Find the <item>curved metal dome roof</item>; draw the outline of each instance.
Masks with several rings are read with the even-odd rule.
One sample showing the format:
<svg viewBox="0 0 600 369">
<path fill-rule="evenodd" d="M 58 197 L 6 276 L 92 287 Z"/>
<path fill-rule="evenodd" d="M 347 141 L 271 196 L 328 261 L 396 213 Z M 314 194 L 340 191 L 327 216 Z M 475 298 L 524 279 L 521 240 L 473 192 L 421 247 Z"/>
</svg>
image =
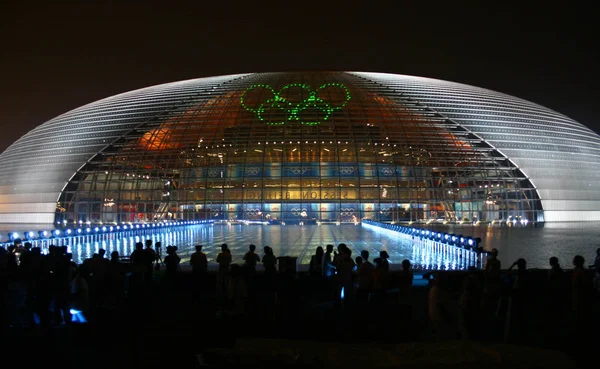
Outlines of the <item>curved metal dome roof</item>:
<svg viewBox="0 0 600 369">
<path fill-rule="evenodd" d="M 597 186 L 600 169 L 600 136 L 578 122 L 542 106 L 501 93 L 457 83 L 413 76 L 357 72 L 286 72 L 230 75 L 181 81 L 131 91 L 94 102 L 61 115 L 28 132 L 0 155 L 0 223 L 53 223 L 57 206 L 69 184 L 83 171 L 102 161 L 101 157 L 119 150 L 137 150 L 144 155 L 140 160 L 148 162 L 155 150 L 179 150 L 177 135 L 187 135 L 185 131 L 170 133 L 169 124 L 183 124 L 189 116 L 200 122 L 204 144 L 218 145 L 217 138 L 226 141 L 221 131 L 228 128 L 235 131 L 241 115 L 245 115 L 262 124 L 274 126 L 280 124 L 323 125 L 329 122 L 349 124 L 387 119 L 391 121 L 399 116 L 424 117 L 438 129 L 484 151 L 489 150 L 491 156 L 505 159 L 532 183 L 542 205 L 545 221 L 600 220 L 600 190 Z M 288 91 L 294 89 L 304 98 L 295 101 Z M 419 128 L 405 133 L 413 138 L 419 135 Z M 264 140 L 269 139 L 271 133 L 264 133 Z"/>
</svg>

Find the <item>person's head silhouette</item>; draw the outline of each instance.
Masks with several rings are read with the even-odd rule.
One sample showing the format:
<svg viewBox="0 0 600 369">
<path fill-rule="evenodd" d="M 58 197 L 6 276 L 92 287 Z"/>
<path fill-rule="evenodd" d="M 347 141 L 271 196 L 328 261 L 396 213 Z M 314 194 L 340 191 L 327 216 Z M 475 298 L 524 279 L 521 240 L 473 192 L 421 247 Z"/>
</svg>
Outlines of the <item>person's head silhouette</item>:
<svg viewBox="0 0 600 369">
<path fill-rule="evenodd" d="M 573 265 L 577 268 L 583 268 L 585 261 L 585 259 L 580 255 L 576 255 L 573 260 Z"/>
<path fill-rule="evenodd" d="M 519 258 L 517 261 L 517 266 L 518 270 L 522 271 L 526 269 L 526 264 L 527 264 L 525 259 L 523 258 Z"/>
</svg>

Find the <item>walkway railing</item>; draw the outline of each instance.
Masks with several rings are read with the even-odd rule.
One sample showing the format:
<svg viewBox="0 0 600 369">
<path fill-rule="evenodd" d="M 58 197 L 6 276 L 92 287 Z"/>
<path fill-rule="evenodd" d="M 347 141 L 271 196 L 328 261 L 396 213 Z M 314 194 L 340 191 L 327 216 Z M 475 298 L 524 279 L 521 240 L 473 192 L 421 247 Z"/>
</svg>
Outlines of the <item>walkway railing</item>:
<svg viewBox="0 0 600 369">
<path fill-rule="evenodd" d="M 361 225 L 366 228 L 382 230 L 390 233 L 391 236 L 400 237 L 411 242 L 413 249 L 413 264 L 417 263 L 421 265 L 421 269 L 446 270 L 467 269 L 471 267 L 481 269 L 485 264 L 487 254 L 480 246 L 481 239 L 441 232 L 429 229 L 411 227 L 368 220 L 362 220 Z"/>
</svg>

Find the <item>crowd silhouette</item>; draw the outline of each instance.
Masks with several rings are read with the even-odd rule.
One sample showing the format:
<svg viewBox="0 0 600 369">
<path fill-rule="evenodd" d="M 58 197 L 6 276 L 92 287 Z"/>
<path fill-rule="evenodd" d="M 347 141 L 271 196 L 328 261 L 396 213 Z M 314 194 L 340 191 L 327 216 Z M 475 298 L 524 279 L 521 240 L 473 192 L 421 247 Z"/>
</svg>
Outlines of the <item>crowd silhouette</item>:
<svg viewBox="0 0 600 369">
<path fill-rule="evenodd" d="M 224 320 L 235 322 L 260 321 L 263 328 L 270 324 L 307 319 L 304 329 L 323 329 L 321 321 L 333 317 L 343 326 L 360 317 L 371 317 L 370 321 L 344 329 L 360 337 L 381 340 L 401 336 L 405 340 L 425 339 L 450 340 L 456 339 L 527 344 L 540 339 L 546 346 L 559 349 L 572 342 L 581 330 L 597 323 L 600 268 L 600 248 L 592 266 L 586 267 L 584 258 L 577 254 L 572 261 L 572 268 L 563 269 L 557 257 L 550 257 L 548 270 L 529 270 L 525 259 L 518 259 L 506 269 L 502 268 L 497 249 L 492 249 L 482 270 L 470 269 L 462 272 L 439 270 L 422 273 L 428 287 L 414 288 L 415 277 L 410 260 L 404 260 L 399 269 L 390 270 L 389 254 L 383 249 L 374 259 L 366 249 L 354 257 L 346 244 L 318 246 L 311 257 L 307 273 L 299 273 L 283 258 L 275 256 L 271 246 L 265 246 L 261 257 L 255 245 L 250 245 L 240 264 L 234 262 L 228 244 L 222 244 L 215 260 L 216 272 L 209 271 L 209 260 L 199 244 L 189 259 L 189 272 L 185 272 L 176 246 L 167 246 L 162 259 L 162 244 L 150 241 L 137 243 L 131 255 L 124 257 L 114 250 L 108 259 L 103 248 L 79 265 L 75 264 L 65 246 L 49 246 L 47 254 L 16 239 L 14 245 L 6 249 L 0 247 L 0 279 L 2 330 L 28 329 L 42 332 L 54 328 L 99 320 L 108 311 L 141 311 L 158 298 L 173 305 L 182 293 L 188 295 L 193 306 L 210 306 L 217 322 Z"/>
</svg>

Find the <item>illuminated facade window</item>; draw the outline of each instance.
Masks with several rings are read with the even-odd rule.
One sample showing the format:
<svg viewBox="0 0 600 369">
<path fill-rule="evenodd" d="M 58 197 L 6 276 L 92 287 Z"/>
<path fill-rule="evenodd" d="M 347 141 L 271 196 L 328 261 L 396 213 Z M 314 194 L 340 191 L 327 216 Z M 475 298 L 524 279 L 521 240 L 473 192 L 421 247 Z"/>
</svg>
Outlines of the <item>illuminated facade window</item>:
<svg viewBox="0 0 600 369">
<path fill-rule="evenodd" d="M 279 223 L 358 222 L 365 219 L 387 222 L 432 221 L 571 221 L 600 219 L 600 191 L 596 186 L 599 174 L 600 137 L 582 125 L 554 111 L 508 95 L 456 83 L 409 76 L 351 72 L 287 72 L 223 76 L 178 82 L 133 91 L 95 102 L 54 118 L 26 134 L 0 155 L 0 223 L 95 223 L 150 222 L 164 220 L 243 220 Z"/>
</svg>

